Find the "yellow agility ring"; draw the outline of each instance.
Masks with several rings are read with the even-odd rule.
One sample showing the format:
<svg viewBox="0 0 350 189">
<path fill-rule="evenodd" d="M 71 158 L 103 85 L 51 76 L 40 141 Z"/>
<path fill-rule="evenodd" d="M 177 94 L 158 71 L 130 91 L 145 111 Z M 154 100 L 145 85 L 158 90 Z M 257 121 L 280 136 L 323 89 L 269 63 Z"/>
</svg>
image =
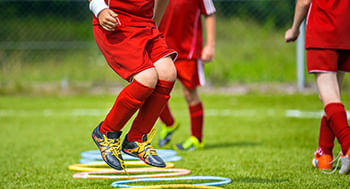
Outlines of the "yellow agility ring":
<svg viewBox="0 0 350 189">
<path fill-rule="evenodd" d="M 109 167 L 105 162 L 100 162 L 102 163 L 92 163 L 78 164 L 74 164 L 69 166 L 68 169 L 74 171 L 88 172 L 95 171 L 107 171 L 116 170 L 114 169 Z M 141 161 L 126 161 L 124 162 L 126 166 L 150 166 Z M 166 162 L 166 167 L 164 168 L 172 168 L 176 165 L 174 163 Z"/>
<path fill-rule="evenodd" d="M 174 168 L 170 169 L 164 168 L 128 168 L 124 170 L 109 170 L 101 171 L 81 172 L 73 174 L 73 178 L 96 179 L 131 179 L 144 178 L 165 177 L 181 176 L 190 174 L 191 172 L 190 170 L 186 169 L 178 169 Z M 124 175 L 129 173 L 133 174 L 136 173 L 140 173 L 140 175 Z M 154 174 L 141 174 L 143 173 L 156 173 Z M 167 172 L 165 173 L 159 173 L 161 172 Z"/>
</svg>

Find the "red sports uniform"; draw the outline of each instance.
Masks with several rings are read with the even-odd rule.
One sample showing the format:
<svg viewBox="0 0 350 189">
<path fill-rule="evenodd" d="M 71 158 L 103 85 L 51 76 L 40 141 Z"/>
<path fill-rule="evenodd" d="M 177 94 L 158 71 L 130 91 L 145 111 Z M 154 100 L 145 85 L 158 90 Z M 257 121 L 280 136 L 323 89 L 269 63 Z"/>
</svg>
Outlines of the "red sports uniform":
<svg viewBox="0 0 350 189">
<path fill-rule="evenodd" d="M 212 0 L 169 0 L 168 6 L 158 29 L 164 34 L 167 43 L 170 47 L 178 52 L 178 59 L 175 63 L 178 75 L 178 78 L 187 88 L 192 89 L 199 85 L 204 84 L 204 77 L 202 64 L 200 61 L 203 44 L 203 40 L 201 19 L 201 15 L 211 15 L 216 11 Z"/>
<path fill-rule="evenodd" d="M 350 15 L 350 1 L 332 0 L 334 1 L 324 0 L 313 0 L 311 4 L 307 21 L 305 46 L 307 50 L 307 66 L 308 72 L 332 72 L 343 71 L 350 72 L 350 21 L 349 23 Z"/>
<path fill-rule="evenodd" d="M 104 0 L 110 9 L 114 11 L 118 14 L 118 18 L 121 24 L 116 26 L 115 31 L 105 31 L 99 24 L 98 20 L 94 15 L 93 22 L 93 29 L 96 42 L 112 69 L 116 72 L 123 78 L 129 81 L 133 75 L 149 68 L 154 67 L 153 63 L 165 56 L 172 55 L 173 60 L 176 56 L 176 52 L 168 47 L 162 35 L 158 30 L 153 19 L 153 14 L 154 0 Z"/>
<path fill-rule="evenodd" d="M 308 72 L 334 72 L 341 71 L 350 72 L 350 24 L 349 20 L 350 16 L 350 1 L 346 0 L 312 0 L 307 20 L 306 37 L 306 41 L 305 46 L 307 50 L 307 66 Z M 336 137 L 341 145 L 343 155 L 344 154 L 349 153 L 350 143 L 350 131 L 347 119 L 347 115 L 344 106 L 341 102 L 328 102 L 324 108 L 326 117 L 322 118 L 319 139 L 319 147 L 317 153 L 319 155 L 328 154 L 331 158 L 334 142 L 334 138 Z M 335 93 L 340 91 L 331 91 Z"/>
<path fill-rule="evenodd" d="M 187 89 L 194 89 L 198 86 L 203 85 L 205 82 L 203 67 L 201 60 L 201 56 L 203 45 L 203 40 L 201 19 L 201 15 L 210 15 L 215 13 L 215 9 L 212 0 L 169 0 L 168 6 L 159 27 L 159 29 L 164 35 L 169 46 L 177 51 L 179 58 L 175 63 L 177 73 L 177 77 Z M 196 137 L 202 143 L 203 129 L 203 107 L 201 101 L 197 104 L 188 106 L 190 115 L 191 129 L 191 135 Z M 168 127 L 172 126 L 175 122 L 168 105 L 166 105 L 160 115 L 160 118 L 164 124 Z"/>
<path fill-rule="evenodd" d="M 94 36 L 97 44 L 111 68 L 121 76 L 125 80 L 130 81 L 133 75 L 147 69 L 154 67 L 154 63 L 163 57 L 170 55 L 175 59 L 176 52 L 168 47 L 164 38 L 157 28 L 153 19 L 154 4 L 154 0 L 104 0 L 109 8 L 118 14 L 118 21 L 121 23 L 116 26 L 115 31 L 108 31 L 102 28 L 97 18 L 94 15 L 93 22 L 93 26 Z M 153 126 L 161 111 L 164 105 L 170 97 L 169 95 L 174 83 L 173 81 L 158 80 L 155 89 L 144 85 L 138 81 L 134 80 L 120 92 L 112 108 L 101 125 L 100 132 L 105 134 L 109 131 L 117 132 L 121 130 L 134 113 L 138 110 L 140 111 L 134 120 L 131 128 L 128 134 L 128 141 L 141 141 L 143 134 L 147 134 Z"/>
</svg>

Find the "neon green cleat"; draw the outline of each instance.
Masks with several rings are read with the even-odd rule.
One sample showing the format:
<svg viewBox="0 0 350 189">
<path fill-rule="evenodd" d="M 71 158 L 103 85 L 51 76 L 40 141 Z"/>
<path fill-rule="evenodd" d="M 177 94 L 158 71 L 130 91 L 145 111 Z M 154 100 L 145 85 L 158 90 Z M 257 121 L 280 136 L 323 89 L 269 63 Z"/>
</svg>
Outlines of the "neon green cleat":
<svg viewBox="0 0 350 189">
<path fill-rule="evenodd" d="M 172 136 L 176 130 L 180 127 L 180 123 L 176 121 L 175 121 L 173 125 L 169 127 L 167 127 L 164 123 L 161 127 L 160 136 L 160 138 L 158 142 L 158 146 L 161 147 L 166 147 L 170 142 Z"/>
<path fill-rule="evenodd" d="M 196 137 L 192 136 L 190 137 L 182 143 L 180 143 L 176 145 L 176 149 L 188 151 L 191 150 L 195 150 L 204 149 L 205 143 L 204 145 L 204 141 L 203 141 L 200 143 L 198 139 Z"/>
</svg>

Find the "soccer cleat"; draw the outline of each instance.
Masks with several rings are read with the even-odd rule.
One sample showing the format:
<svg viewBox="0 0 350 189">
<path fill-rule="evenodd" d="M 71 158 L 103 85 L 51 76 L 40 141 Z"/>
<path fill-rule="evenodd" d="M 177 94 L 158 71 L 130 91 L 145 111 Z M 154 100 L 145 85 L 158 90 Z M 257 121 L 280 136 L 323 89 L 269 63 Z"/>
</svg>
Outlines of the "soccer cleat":
<svg viewBox="0 0 350 189">
<path fill-rule="evenodd" d="M 121 131 L 117 132 L 107 132 L 106 135 L 102 134 L 99 130 L 101 124 L 95 128 L 92 133 L 92 137 L 95 143 L 99 149 L 102 157 L 105 162 L 111 167 L 118 170 L 122 170 L 126 168 L 125 167 L 122 157 L 121 152 L 121 143 L 120 138 L 119 138 L 122 132 Z"/>
<path fill-rule="evenodd" d="M 147 164 L 152 166 L 159 167 L 165 167 L 166 165 L 164 161 L 159 157 L 155 150 L 151 145 L 149 140 L 147 140 L 147 135 L 143 135 L 142 140 L 142 142 L 134 141 L 131 142 L 127 140 L 127 135 L 125 138 L 122 145 L 122 151 L 127 154 L 136 157 L 140 159 Z"/>
<path fill-rule="evenodd" d="M 347 155 L 342 155 L 340 156 L 341 166 L 339 172 L 339 174 L 347 174 L 350 170 L 350 149 L 349 149 L 346 154 Z"/>
<path fill-rule="evenodd" d="M 203 141 L 202 142 L 201 144 L 198 139 L 196 137 L 192 136 L 186 140 L 182 143 L 176 144 L 176 149 L 189 151 L 190 150 L 203 149 L 205 145 Z"/>
<path fill-rule="evenodd" d="M 180 123 L 175 121 L 173 125 L 169 127 L 168 127 L 164 124 L 162 125 L 160 133 L 160 138 L 158 142 L 158 146 L 161 147 L 166 147 L 170 142 L 171 138 L 175 131 L 179 128 L 180 124 Z"/>
<path fill-rule="evenodd" d="M 312 161 L 312 164 L 315 168 L 323 170 L 332 170 L 333 166 L 332 164 L 333 162 L 333 157 L 330 155 L 326 154 L 320 155 L 316 152 L 314 157 Z"/>
</svg>

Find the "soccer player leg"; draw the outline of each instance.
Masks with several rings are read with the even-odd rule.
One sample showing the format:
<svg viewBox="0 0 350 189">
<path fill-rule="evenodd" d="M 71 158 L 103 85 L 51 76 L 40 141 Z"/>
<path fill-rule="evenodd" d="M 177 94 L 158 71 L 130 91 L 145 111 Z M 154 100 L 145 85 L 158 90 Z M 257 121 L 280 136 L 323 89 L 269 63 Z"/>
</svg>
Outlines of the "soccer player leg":
<svg viewBox="0 0 350 189">
<path fill-rule="evenodd" d="M 159 147 L 165 148 L 169 147 L 172 135 L 173 135 L 175 131 L 179 128 L 180 124 L 180 123 L 175 120 L 170 110 L 169 104 L 167 102 L 164 106 L 162 111 L 160 115 L 160 119 L 163 123 L 161 126 L 160 134 L 158 144 Z M 173 65 L 168 65 L 165 64 L 160 66 L 171 66 Z M 166 76 L 169 77 L 173 77 L 174 72 L 172 75 Z M 174 78 L 169 78 L 172 79 Z"/>
<path fill-rule="evenodd" d="M 158 79 L 157 74 L 154 68 L 150 68 L 135 74 L 134 79 L 129 85 L 122 90 L 118 96 L 114 105 L 110 111 L 101 125 L 100 129 L 101 133 L 105 134 L 109 131 L 117 132 L 121 130 L 126 123 L 131 117 L 141 106 L 144 102 L 151 94 L 153 91 L 155 86 Z"/>
<path fill-rule="evenodd" d="M 121 91 L 116 100 L 113 106 L 107 115 L 105 119 L 99 126 L 95 128 L 92 134 L 92 137 L 95 143 L 99 148 L 102 156 L 105 162 L 111 167 L 119 170 L 124 168 L 123 160 L 120 152 L 121 148 L 121 143 L 120 138 L 121 134 L 121 130 L 126 123 L 131 117 L 140 107 L 149 96 L 150 96 L 154 89 L 154 86 L 157 80 L 157 75 L 153 67 L 144 71 L 142 71 L 140 75 L 136 74 L 135 79 L 127 86 Z"/>
<path fill-rule="evenodd" d="M 191 89 L 187 88 L 184 84 L 183 89 L 184 95 L 187 102 L 190 115 L 190 121 L 191 125 L 190 127 L 191 131 L 191 135 L 188 139 L 183 142 L 176 145 L 176 148 L 180 150 L 188 150 L 203 149 L 204 147 L 204 142 L 202 138 L 203 136 L 203 121 L 204 115 L 203 106 L 197 91 L 196 87 Z"/>
<path fill-rule="evenodd" d="M 118 32 L 110 32 L 106 36 L 105 31 L 100 25 L 94 25 L 94 34 L 96 42 L 110 67 L 124 79 L 128 81 L 138 73 L 142 72 L 144 76 L 134 80 L 120 92 L 113 106 L 103 122 L 99 126 L 95 128 L 92 134 L 92 138 L 100 150 L 102 157 L 107 164 L 116 169 L 123 169 L 124 167 L 123 160 L 120 153 L 121 149 L 121 144 L 120 140 L 121 130 L 125 124 L 151 94 L 153 91 L 158 78 L 151 61 L 148 61 L 148 56 L 142 56 L 146 53 L 138 48 L 134 48 L 137 41 L 142 41 L 146 44 L 147 40 L 140 40 L 137 36 L 141 31 L 135 31 L 129 28 L 125 27 L 123 29 L 119 28 Z M 124 33 L 131 34 L 127 41 L 122 40 L 125 38 Z M 129 56 L 133 54 L 133 58 Z"/>
<path fill-rule="evenodd" d="M 152 94 L 149 97 L 142 106 L 132 125 L 130 130 L 122 145 L 122 150 L 126 153 L 133 156 L 138 157 L 147 164 L 158 167 L 165 167 L 165 163 L 157 154 L 154 148 L 150 144 L 152 137 L 147 135 L 151 130 L 155 122 L 159 116 L 161 111 L 163 107 L 167 102 L 170 97 L 170 93 L 173 87 L 176 77 L 176 72 L 175 67 L 171 59 L 166 57 L 157 61 L 154 65 L 159 79 Z"/>
<path fill-rule="evenodd" d="M 163 124 L 167 127 L 171 127 L 173 124 L 174 126 L 175 120 L 170 109 L 170 107 L 168 103 L 167 102 L 164 106 L 164 107 L 160 115 L 160 119 Z"/>
<path fill-rule="evenodd" d="M 334 142 L 335 136 L 329 126 L 329 123 L 327 119 L 326 115 L 324 115 L 321 120 L 319 135 L 318 147 L 316 153 L 315 151 L 314 157 L 312 161 L 312 165 L 316 168 L 321 169 L 328 169 L 328 170 L 332 169 L 333 165 L 332 164 L 333 159 L 333 155 L 332 151 L 334 146 Z"/>
<path fill-rule="evenodd" d="M 160 119 L 162 123 L 160 130 L 159 138 L 158 142 L 158 146 L 162 148 L 168 148 L 171 144 L 171 139 L 175 131 L 180 127 L 180 123 L 175 120 L 170 110 L 169 104 L 167 102 L 164 106 L 162 111 L 160 115 Z"/>
<path fill-rule="evenodd" d="M 329 125 L 332 131 L 338 140 L 341 146 L 342 150 L 342 154 L 341 160 L 342 166 L 339 172 L 340 174 L 344 174 L 348 172 L 350 168 L 350 161 L 349 157 L 350 149 L 349 151 L 350 145 L 350 129 L 347 120 L 347 116 L 346 111 L 343 104 L 341 103 L 340 96 L 339 84 L 337 78 L 337 74 L 328 72 L 321 72 L 316 74 L 316 80 L 321 100 L 323 102 L 325 111 Z"/>
<path fill-rule="evenodd" d="M 332 169 L 333 165 L 332 166 L 333 158 L 333 152 L 334 142 L 335 136 L 329 125 L 329 122 L 326 115 L 324 115 L 321 120 L 320 131 L 318 141 L 318 147 L 316 152 L 312 161 L 312 165 L 317 168 L 320 169 L 328 169 L 328 170 Z M 339 91 L 341 91 L 343 81 L 345 73 L 345 72 L 341 71 L 337 71 L 337 82 L 338 80 Z"/>
<path fill-rule="evenodd" d="M 197 91 L 197 87 L 204 84 L 204 80 L 203 63 L 199 60 L 178 60 L 175 64 L 178 71 L 178 78 L 181 82 L 183 86 L 183 90 L 186 101 L 188 105 L 188 109 L 190 114 L 191 130 L 191 135 L 188 139 L 183 142 L 176 145 L 176 148 L 182 150 L 187 150 L 200 149 L 204 147 L 204 142 L 202 141 L 203 129 L 203 106 Z"/>
</svg>

